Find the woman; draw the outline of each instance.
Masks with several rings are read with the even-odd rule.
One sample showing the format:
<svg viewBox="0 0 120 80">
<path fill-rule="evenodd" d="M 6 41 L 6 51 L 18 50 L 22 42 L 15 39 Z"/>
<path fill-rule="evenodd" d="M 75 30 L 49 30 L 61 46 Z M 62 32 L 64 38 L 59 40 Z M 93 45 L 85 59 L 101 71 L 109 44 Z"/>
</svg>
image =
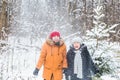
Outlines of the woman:
<svg viewBox="0 0 120 80">
<path fill-rule="evenodd" d="M 67 54 L 68 68 L 64 71 L 66 79 L 67 80 L 91 80 L 91 77 L 92 73 L 91 73 L 92 71 L 95 75 L 98 71 L 98 70 L 94 64 L 91 57 L 89 53 L 86 45 L 82 44 L 82 42 L 81 38 L 77 37 L 75 38 L 73 38 L 72 43 L 72 45 L 71 45 L 69 50 L 68 50 Z"/>
<path fill-rule="evenodd" d="M 43 45 L 43 46 L 41 50 L 39 59 L 35 69 L 33 73 L 34 75 L 38 75 L 38 73 L 42 65 L 43 65 L 44 69 L 43 70 L 43 76 L 44 80 L 62 80 L 62 72 L 63 68 L 67 68 L 66 53 L 66 47 L 64 41 L 61 39 L 60 34 L 58 31 L 54 31 L 50 33 L 49 37 L 45 42 Z"/>
</svg>

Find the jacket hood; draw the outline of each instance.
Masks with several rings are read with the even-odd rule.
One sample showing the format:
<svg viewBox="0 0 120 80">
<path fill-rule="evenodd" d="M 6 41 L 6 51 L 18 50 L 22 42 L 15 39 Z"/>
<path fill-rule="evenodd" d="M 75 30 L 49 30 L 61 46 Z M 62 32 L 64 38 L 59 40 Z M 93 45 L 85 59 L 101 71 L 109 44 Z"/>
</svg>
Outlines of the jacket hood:
<svg viewBox="0 0 120 80">
<path fill-rule="evenodd" d="M 53 40 L 49 38 L 47 38 L 46 41 L 47 44 L 51 46 L 54 45 L 55 45 L 55 44 Z M 62 46 L 64 43 L 64 41 L 61 37 L 59 43 L 60 41 L 60 45 L 58 46 Z"/>
</svg>

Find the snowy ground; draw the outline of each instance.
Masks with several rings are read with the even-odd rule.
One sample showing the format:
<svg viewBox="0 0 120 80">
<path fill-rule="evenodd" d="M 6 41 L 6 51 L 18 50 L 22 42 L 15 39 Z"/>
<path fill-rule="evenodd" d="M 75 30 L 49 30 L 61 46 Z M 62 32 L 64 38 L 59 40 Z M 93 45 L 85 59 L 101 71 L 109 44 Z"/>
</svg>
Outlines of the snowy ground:
<svg viewBox="0 0 120 80">
<path fill-rule="evenodd" d="M 36 63 L 38 59 L 41 46 L 41 43 L 45 42 L 43 41 L 45 40 L 30 41 L 30 39 L 28 38 L 19 38 L 11 37 L 11 39 L 10 37 L 6 43 L 8 44 L 7 47 L 5 47 L 1 48 L 0 63 L 0 80 L 42 80 L 42 70 L 44 69 L 41 69 L 38 76 L 33 76 L 32 74 L 35 67 Z M 118 66 L 118 69 L 114 75 L 105 75 L 101 77 L 104 80 L 120 80 L 120 66 Z M 120 54 L 115 54 L 114 57 L 115 55 L 114 59 L 115 58 L 114 60 L 117 62 L 118 61 L 117 65 L 120 65 L 119 61 L 119 57 L 118 55 Z M 114 46 L 113 47 L 114 52 L 117 52 L 120 48 L 120 46 L 118 45 Z M 69 45 L 69 44 L 67 41 L 66 43 Z M 117 59 L 116 57 L 117 55 Z M 63 80 L 65 80 L 64 78 Z"/>
</svg>

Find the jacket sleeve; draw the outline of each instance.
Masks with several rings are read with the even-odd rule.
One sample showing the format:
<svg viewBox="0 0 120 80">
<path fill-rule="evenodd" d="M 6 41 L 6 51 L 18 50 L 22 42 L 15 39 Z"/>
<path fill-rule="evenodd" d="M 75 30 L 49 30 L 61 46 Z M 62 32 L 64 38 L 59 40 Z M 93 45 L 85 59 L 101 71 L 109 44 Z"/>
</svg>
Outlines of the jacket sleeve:
<svg viewBox="0 0 120 80">
<path fill-rule="evenodd" d="M 71 67 L 75 64 L 73 64 L 73 60 L 72 57 L 73 59 L 72 55 L 73 55 L 71 51 L 72 50 L 68 50 L 67 54 L 67 58 L 68 68 L 73 68 Z"/>
<path fill-rule="evenodd" d="M 66 52 L 67 54 L 66 50 L 66 46 L 64 45 L 65 46 L 63 52 L 63 68 L 67 68 L 67 63 Z"/>
<path fill-rule="evenodd" d="M 38 61 L 36 67 L 38 69 L 40 69 L 44 62 L 47 54 L 46 48 L 46 44 L 44 43 L 42 47 Z"/>
<path fill-rule="evenodd" d="M 89 67 L 91 71 L 92 71 L 95 75 L 98 70 L 97 66 L 95 65 L 93 61 L 91 56 L 90 55 L 88 50 L 86 46 L 85 49 L 85 50 L 87 54 L 89 62 Z"/>
<path fill-rule="evenodd" d="M 98 73 L 99 69 L 98 68 L 94 63 L 91 57 L 90 58 L 90 67 L 92 71 L 94 74 Z"/>
<path fill-rule="evenodd" d="M 69 68 L 71 62 L 70 55 L 70 49 L 67 53 L 67 57 L 66 55 L 67 59 L 67 62 Z"/>
</svg>

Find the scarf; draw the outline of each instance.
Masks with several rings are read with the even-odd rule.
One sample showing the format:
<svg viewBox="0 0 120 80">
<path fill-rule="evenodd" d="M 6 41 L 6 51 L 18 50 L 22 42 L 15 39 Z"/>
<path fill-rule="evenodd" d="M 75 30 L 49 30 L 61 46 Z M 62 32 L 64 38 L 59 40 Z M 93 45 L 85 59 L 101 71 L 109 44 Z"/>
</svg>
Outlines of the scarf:
<svg viewBox="0 0 120 80">
<path fill-rule="evenodd" d="M 81 51 L 79 50 L 75 51 L 74 52 L 76 53 L 74 61 L 74 74 L 77 74 L 77 77 L 81 79 L 82 77 L 82 64 Z"/>
</svg>

